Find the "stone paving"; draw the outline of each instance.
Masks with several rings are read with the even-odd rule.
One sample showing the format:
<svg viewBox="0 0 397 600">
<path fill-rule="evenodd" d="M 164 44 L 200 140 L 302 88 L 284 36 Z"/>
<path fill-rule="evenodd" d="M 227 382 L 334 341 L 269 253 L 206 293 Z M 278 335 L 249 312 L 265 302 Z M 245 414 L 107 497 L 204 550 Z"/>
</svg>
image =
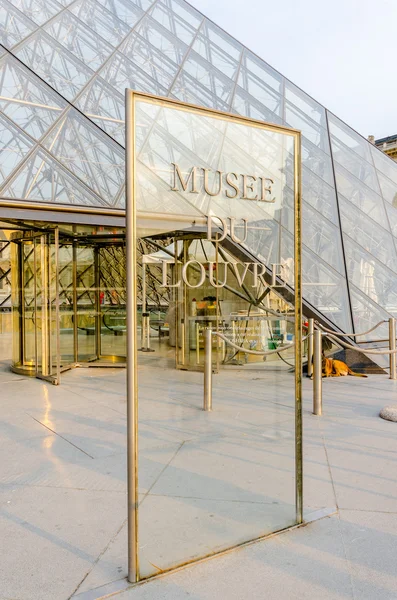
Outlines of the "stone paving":
<svg viewBox="0 0 397 600">
<path fill-rule="evenodd" d="M 383 406 L 397 404 L 397 383 L 380 374 L 365 379 L 350 378 L 324 380 L 324 417 L 311 415 L 311 383 L 304 378 L 304 502 L 306 515 L 334 514 L 309 524 L 129 588 L 126 582 L 125 370 L 117 369 L 78 369 L 64 374 L 60 388 L 10 373 L 7 357 L 0 364 L 2 416 L 0 423 L 0 528 L 1 550 L 0 573 L 0 600 L 91 600 L 107 597 L 138 600 L 280 599 L 284 598 L 378 600 L 397 600 L 397 424 L 377 417 Z M 157 369 L 144 360 L 140 369 L 142 406 L 140 415 L 142 460 L 140 465 L 141 537 L 140 549 L 143 567 L 156 573 L 188 553 L 202 552 L 213 544 L 220 548 L 249 538 L 261 526 L 264 534 L 278 523 L 286 527 L 291 516 L 293 460 L 293 409 L 291 395 L 292 375 L 283 370 L 223 372 L 214 377 L 214 413 L 206 414 L 199 410 L 202 396 L 201 374 L 173 371 L 166 357 L 157 361 Z M 2 357 L 9 356 L 9 341 L 2 335 Z M 149 515 L 156 515 L 156 526 L 151 530 Z"/>
</svg>

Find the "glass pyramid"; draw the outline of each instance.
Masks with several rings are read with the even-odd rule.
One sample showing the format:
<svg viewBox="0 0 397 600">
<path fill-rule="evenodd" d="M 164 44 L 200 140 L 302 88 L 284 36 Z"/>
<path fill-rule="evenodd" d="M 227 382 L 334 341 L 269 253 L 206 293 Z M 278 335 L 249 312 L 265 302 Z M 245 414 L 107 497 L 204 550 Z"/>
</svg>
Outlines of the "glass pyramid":
<svg viewBox="0 0 397 600">
<path fill-rule="evenodd" d="M 397 317 L 397 165 L 348 126 L 183 0 L 0 0 L 0 110 L 1 145 L 0 198 L 120 208 L 124 207 L 124 91 L 126 87 L 289 126 L 302 130 L 303 242 L 304 298 L 344 331 L 363 331 L 390 315 Z M 286 206 L 280 219 L 269 227 L 270 235 L 280 241 L 280 260 L 291 244 L 291 210 Z M 154 188 L 147 196 L 145 210 L 156 210 L 157 194 Z M 204 208 L 176 206 L 173 210 L 186 210 L 188 214 L 206 213 Z"/>
</svg>

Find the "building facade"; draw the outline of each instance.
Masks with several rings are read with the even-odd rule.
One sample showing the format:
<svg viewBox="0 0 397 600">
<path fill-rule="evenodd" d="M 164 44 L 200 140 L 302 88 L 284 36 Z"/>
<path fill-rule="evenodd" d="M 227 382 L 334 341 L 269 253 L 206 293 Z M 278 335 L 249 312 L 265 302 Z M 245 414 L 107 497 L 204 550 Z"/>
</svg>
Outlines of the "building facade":
<svg viewBox="0 0 397 600">
<path fill-rule="evenodd" d="M 397 161 L 397 135 L 387 136 L 388 137 L 378 139 L 373 141 L 374 145 L 381 150 L 391 158 L 395 161 Z"/>
</svg>

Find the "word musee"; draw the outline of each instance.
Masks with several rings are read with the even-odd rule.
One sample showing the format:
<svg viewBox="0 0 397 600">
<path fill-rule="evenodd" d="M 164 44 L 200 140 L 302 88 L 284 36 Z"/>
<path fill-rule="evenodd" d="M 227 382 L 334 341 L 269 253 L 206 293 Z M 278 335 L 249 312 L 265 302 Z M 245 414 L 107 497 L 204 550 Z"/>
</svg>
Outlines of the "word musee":
<svg viewBox="0 0 397 600">
<path fill-rule="evenodd" d="M 173 167 L 173 184 L 170 189 L 173 191 L 182 191 L 192 193 L 198 193 L 203 190 L 198 189 L 199 180 L 202 181 L 202 188 L 206 194 L 213 197 L 220 195 L 223 191 L 228 199 L 236 198 L 247 200 L 274 203 L 275 199 L 272 195 L 272 187 L 274 180 L 268 177 L 257 176 L 245 174 L 239 174 L 235 172 L 212 171 L 211 169 L 193 166 L 185 179 L 177 163 L 170 163 Z M 210 175 L 212 180 L 210 185 Z"/>
</svg>

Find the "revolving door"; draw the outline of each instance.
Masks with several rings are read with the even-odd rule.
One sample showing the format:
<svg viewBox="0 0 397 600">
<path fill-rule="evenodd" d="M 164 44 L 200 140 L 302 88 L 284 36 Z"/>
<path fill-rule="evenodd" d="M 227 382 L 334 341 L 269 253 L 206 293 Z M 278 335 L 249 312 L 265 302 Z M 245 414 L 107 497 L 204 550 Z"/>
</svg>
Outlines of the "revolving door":
<svg viewBox="0 0 397 600">
<path fill-rule="evenodd" d="M 64 231 L 56 227 L 50 229 L 14 232 L 12 239 L 12 267 L 13 287 L 12 304 L 14 333 L 12 371 L 41 378 L 59 385 L 61 372 L 77 366 L 124 366 L 126 353 L 125 268 L 124 235 L 102 236 L 77 235 L 72 231 Z"/>
</svg>

